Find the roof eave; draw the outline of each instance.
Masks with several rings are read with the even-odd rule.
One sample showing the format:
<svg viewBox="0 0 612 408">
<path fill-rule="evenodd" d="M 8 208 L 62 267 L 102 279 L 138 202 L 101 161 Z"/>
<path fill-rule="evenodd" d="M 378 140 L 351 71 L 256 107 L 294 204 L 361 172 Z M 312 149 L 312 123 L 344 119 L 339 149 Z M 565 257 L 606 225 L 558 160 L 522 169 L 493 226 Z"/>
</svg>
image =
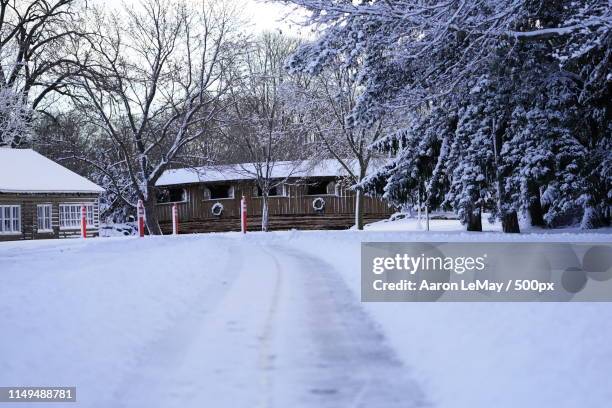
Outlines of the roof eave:
<svg viewBox="0 0 612 408">
<path fill-rule="evenodd" d="M 171 183 L 172 182 L 156 183 L 154 187 L 163 187 L 183 185 L 203 184 L 214 183 L 236 182 L 251 181 L 256 181 L 256 178 L 239 178 L 233 179 L 206 180 L 201 180 L 183 181 Z M 342 175 L 301 175 L 303 176 L 293 175 L 295 176 L 283 177 L 274 177 L 271 179 L 282 179 L 293 180 L 298 179 L 321 178 L 332 178 L 345 177 Z"/>
</svg>

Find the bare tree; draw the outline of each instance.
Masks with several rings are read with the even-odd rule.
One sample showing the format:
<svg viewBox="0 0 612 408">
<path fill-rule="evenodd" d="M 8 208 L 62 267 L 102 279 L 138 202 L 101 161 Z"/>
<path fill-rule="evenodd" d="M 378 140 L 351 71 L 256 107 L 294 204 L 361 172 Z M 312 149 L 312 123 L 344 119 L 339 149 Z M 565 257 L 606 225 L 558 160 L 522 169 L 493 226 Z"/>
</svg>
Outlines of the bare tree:
<svg viewBox="0 0 612 408">
<path fill-rule="evenodd" d="M 91 120 L 90 115 L 84 115 L 82 110 L 73 109 L 55 113 L 53 116 L 45 116 L 36 121 L 33 132 L 36 136 L 32 141 L 31 145 L 37 151 L 78 173 L 105 187 L 106 191 L 100 198 L 100 219 L 118 221 L 124 221 L 128 215 L 134 215 L 136 211 L 132 205 L 137 201 L 138 197 L 124 168 L 121 149 L 111 138 L 105 137 L 104 131 L 100 127 L 97 122 Z"/>
<path fill-rule="evenodd" d="M 268 207 L 270 192 L 281 187 L 290 177 L 305 170 L 306 165 L 301 160 L 308 156 L 303 143 L 303 126 L 299 112 L 285 99 L 284 92 L 289 82 L 297 81 L 297 76 L 290 76 L 284 68 L 285 59 L 296 49 L 297 41 L 278 34 L 264 33 L 248 49 L 242 59 L 242 72 L 241 79 L 232 89 L 232 121 L 225 133 L 229 142 L 241 153 L 238 155 L 251 163 L 242 166 L 242 172 L 254 178 L 261 194 L 262 214 L 262 230 L 267 232 L 269 224 L 269 212 Z"/>
<path fill-rule="evenodd" d="M 217 116 L 225 107 L 223 100 L 231 81 L 231 67 L 236 53 L 234 11 L 222 2 L 203 2 L 196 7 L 186 1 L 158 0 L 145 0 L 135 7 L 124 6 L 124 18 L 98 10 L 90 17 L 97 35 L 90 37 L 91 46 L 85 56 L 90 61 L 88 70 L 78 84 L 79 96 L 74 98 L 75 105 L 101 129 L 101 137 L 109 140 L 118 152 L 119 160 L 112 165 L 120 171 L 110 171 L 107 163 L 91 163 L 100 168 L 107 168 L 108 174 L 122 174 L 136 196 L 144 202 L 147 228 L 150 234 L 161 234 L 156 212 L 156 181 L 187 145 L 208 135 L 216 127 Z M 123 188 L 125 183 L 110 183 L 109 188 Z"/>
<path fill-rule="evenodd" d="M 362 126 L 349 122 L 350 115 L 356 104 L 360 94 L 355 70 L 341 63 L 337 63 L 316 76 L 306 87 L 296 87 L 291 93 L 293 102 L 305 114 L 309 131 L 315 145 L 322 149 L 322 155 L 333 157 L 348 174 L 347 183 L 355 189 L 355 227 L 363 230 L 363 190 L 359 185 L 365 178 L 372 163 L 376 158 L 376 152 L 369 147 L 379 140 L 384 133 L 387 118 L 382 117 L 369 126 Z"/>
<path fill-rule="evenodd" d="M 21 128 L 27 130 L 34 110 L 47 111 L 50 95 L 61 95 L 66 93 L 69 80 L 82 71 L 82 66 L 74 56 L 74 51 L 83 34 L 79 12 L 86 4 L 82 0 L 0 0 L 0 103 L 4 107 L 0 113 L 3 122 L 12 121 L 18 117 L 22 123 Z M 28 133 L 27 131 L 15 132 L 0 131 L 0 145 L 18 145 Z"/>
</svg>

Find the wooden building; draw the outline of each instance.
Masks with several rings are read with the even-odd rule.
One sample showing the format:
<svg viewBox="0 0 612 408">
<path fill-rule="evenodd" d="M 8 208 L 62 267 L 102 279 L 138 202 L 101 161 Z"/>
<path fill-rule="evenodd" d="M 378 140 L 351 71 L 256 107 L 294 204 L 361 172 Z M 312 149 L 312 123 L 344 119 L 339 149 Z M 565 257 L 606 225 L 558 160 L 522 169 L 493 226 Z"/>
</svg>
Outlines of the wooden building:
<svg viewBox="0 0 612 408">
<path fill-rule="evenodd" d="M 98 236 L 99 220 L 99 196 L 103 189 L 90 181 L 30 149 L 18 149 L 0 148 L 0 241 L 28 239 L 48 239 L 80 236 L 81 220 L 81 207 L 85 204 L 87 213 L 87 236 Z"/>
<path fill-rule="evenodd" d="M 261 230 L 262 197 L 254 177 L 254 165 L 243 164 L 167 170 L 157 182 L 158 192 L 158 215 L 162 231 L 167 234 L 172 232 L 172 208 L 175 203 L 178 209 L 181 233 L 235 231 L 240 230 L 240 202 L 243 195 L 247 203 L 249 230 Z M 355 193 L 341 183 L 346 174 L 335 160 L 322 160 L 316 164 L 281 162 L 275 164 L 270 177 L 279 185 L 269 193 L 269 230 L 304 229 L 347 229 L 354 225 Z M 362 197 L 365 223 L 388 218 L 394 211 L 385 200 L 373 197 Z"/>
</svg>

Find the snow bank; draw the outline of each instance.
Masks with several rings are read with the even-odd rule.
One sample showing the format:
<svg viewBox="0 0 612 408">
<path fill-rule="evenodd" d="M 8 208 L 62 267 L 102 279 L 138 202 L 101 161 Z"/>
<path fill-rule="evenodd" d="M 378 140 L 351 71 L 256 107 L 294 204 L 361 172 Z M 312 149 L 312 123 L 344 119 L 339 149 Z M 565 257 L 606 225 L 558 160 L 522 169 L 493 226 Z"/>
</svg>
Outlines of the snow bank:
<svg viewBox="0 0 612 408">
<path fill-rule="evenodd" d="M 412 217 L 384 220 L 365 225 L 365 232 L 382 231 L 409 232 L 435 234 L 440 232 L 456 234 L 462 234 L 462 236 L 473 236 L 476 240 L 481 239 L 484 241 L 491 239 L 497 240 L 502 239 L 513 239 L 512 236 L 484 235 L 478 232 L 474 232 L 466 233 L 465 228 L 458 219 L 452 219 L 453 214 L 444 213 L 438 214 L 433 213 L 432 217 L 436 217 L 438 219 L 430 219 L 430 232 L 426 231 L 426 221 L 423 214 L 421 222 L 416 218 Z M 528 224 L 526 219 L 521 221 L 520 229 L 523 234 L 515 239 L 522 240 L 532 240 L 551 239 L 543 236 L 562 236 L 569 233 L 572 238 L 576 234 L 580 235 L 585 234 L 612 234 L 612 227 L 588 230 L 582 229 L 578 226 L 552 229 L 534 227 Z M 488 214 L 484 214 L 482 226 L 484 233 L 497 232 L 501 232 L 502 228 L 501 223 L 497 221 L 493 223 L 487 222 Z"/>
<path fill-rule="evenodd" d="M 135 222 L 128 222 L 126 223 L 114 223 L 110 224 L 102 223 L 100 225 L 99 231 L 100 237 L 106 238 L 113 237 L 132 236 L 138 234 L 138 227 Z"/>
</svg>

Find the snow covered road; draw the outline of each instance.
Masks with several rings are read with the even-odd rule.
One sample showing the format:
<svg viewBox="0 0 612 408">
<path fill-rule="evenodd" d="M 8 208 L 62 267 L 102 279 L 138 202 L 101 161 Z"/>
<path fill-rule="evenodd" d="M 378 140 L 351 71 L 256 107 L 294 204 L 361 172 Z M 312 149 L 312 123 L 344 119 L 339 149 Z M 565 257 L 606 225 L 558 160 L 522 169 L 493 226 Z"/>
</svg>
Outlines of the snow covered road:
<svg viewBox="0 0 612 408">
<path fill-rule="evenodd" d="M 422 393 L 359 305 L 341 279 L 328 265 L 322 265 L 320 260 L 280 245 L 264 246 L 251 243 L 229 242 L 228 247 L 231 258 L 223 273 L 225 279 L 220 287 L 206 291 L 193 307 L 193 313 L 181 320 L 150 347 L 151 352 L 124 382 L 125 387 L 112 397 L 114 405 L 129 407 L 162 406 L 201 407 L 203 403 L 217 407 L 413 407 L 422 406 Z"/>
<path fill-rule="evenodd" d="M 513 407 L 600 408 L 612 400 L 609 378 L 612 368 L 612 306 L 608 304 L 456 304 L 360 303 L 359 243 L 363 241 L 450 240 L 537 240 L 610 242 L 611 233 L 502 236 L 497 234 L 374 232 L 295 232 L 194 235 L 190 236 L 19 242 L 0 244 L 0 386 L 77 385 L 78 407 L 263 407 L 379 407 L 383 408 L 433 406 L 444 408 Z"/>
<path fill-rule="evenodd" d="M 35 245 L 13 244 L 13 249 L 0 248 L 1 295 L 0 314 L 3 333 L 18 332 L 20 339 L 4 335 L 0 343 L 0 384 L 76 384 L 79 406 L 96 407 L 325 407 L 417 407 L 426 404 L 422 391 L 336 271 L 322 260 L 277 242 L 263 244 L 257 241 L 229 239 L 197 240 L 182 237 L 163 241 L 163 245 L 129 239 L 104 242 L 71 241 Z M 33 303 L 22 309 L 26 297 Z"/>
</svg>

